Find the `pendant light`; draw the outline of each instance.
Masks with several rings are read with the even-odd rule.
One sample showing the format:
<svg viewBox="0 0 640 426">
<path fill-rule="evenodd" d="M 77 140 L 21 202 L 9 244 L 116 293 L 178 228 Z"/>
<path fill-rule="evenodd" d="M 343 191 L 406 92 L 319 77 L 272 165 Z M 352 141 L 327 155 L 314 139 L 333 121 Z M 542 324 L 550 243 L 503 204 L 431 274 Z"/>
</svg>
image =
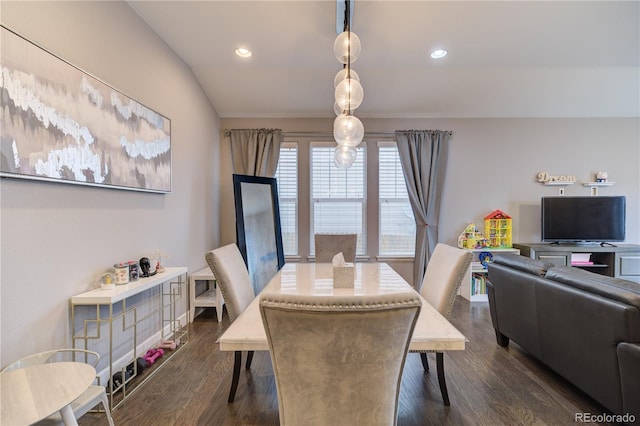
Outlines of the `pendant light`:
<svg viewBox="0 0 640 426">
<path fill-rule="evenodd" d="M 361 51 L 361 45 L 359 37 L 351 31 L 350 15 L 350 0 L 345 0 L 344 31 L 338 35 L 334 42 L 334 53 L 339 62 L 343 64 L 343 69 L 338 72 L 334 78 L 335 95 L 334 111 L 337 116 L 334 122 L 333 131 L 334 139 L 338 145 L 336 149 L 334 158 L 336 166 L 342 169 L 346 169 L 352 165 L 356 157 L 355 147 L 362 142 L 364 135 L 364 127 L 361 121 L 353 115 L 353 111 L 361 105 L 364 97 L 364 93 L 358 74 L 351 68 L 351 64 L 357 60 Z"/>
</svg>

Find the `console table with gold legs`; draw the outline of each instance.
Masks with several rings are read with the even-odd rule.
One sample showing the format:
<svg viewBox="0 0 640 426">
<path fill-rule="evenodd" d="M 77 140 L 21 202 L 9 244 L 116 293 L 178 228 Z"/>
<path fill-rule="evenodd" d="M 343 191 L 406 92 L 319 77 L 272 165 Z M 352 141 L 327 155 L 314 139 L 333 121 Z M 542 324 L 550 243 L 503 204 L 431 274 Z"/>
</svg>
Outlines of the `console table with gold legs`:
<svg viewBox="0 0 640 426">
<path fill-rule="evenodd" d="M 181 341 L 175 350 L 179 350 L 188 338 L 187 315 L 178 317 L 176 310 L 176 302 L 186 297 L 187 292 L 187 267 L 167 267 L 164 272 L 123 285 L 117 285 L 115 289 L 109 290 L 96 289 L 74 296 L 70 299 L 73 348 L 90 349 L 88 344 L 99 345 L 105 339 L 108 346 L 108 377 L 113 378 L 116 373 L 120 372 L 122 379 L 120 384 L 114 384 L 115 380 L 109 380 L 107 387 L 111 408 L 115 408 L 156 372 L 157 368 L 151 369 L 150 373 L 145 372 L 141 380 L 131 383 L 138 373 L 136 359 L 145 355 L 138 353 L 138 329 L 143 328 L 148 334 L 150 329 L 160 334 L 160 340 Z M 158 301 L 155 307 L 129 301 L 132 297 L 156 288 Z M 115 355 L 129 360 L 120 368 L 114 368 Z M 103 336 L 101 330 L 104 323 L 108 329 L 108 336 Z M 126 366 L 133 366 L 133 375 L 126 372 Z M 115 349 L 125 354 L 115 354 Z M 120 336 L 114 336 L 117 331 Z"/>
</svg>

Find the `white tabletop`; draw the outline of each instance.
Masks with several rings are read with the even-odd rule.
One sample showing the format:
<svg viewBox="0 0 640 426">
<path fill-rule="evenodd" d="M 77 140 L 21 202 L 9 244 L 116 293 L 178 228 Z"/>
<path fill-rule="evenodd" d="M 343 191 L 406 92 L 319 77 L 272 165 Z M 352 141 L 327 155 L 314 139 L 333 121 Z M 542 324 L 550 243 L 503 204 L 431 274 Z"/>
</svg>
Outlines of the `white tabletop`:
<svg viewBox="0 0 640 426">
<path fill-rule="evenodd" d="M 89 364 L 77 362 L 57 362 L 35 365 L 0 373 L 0 398 L 1 402 L 0 425 L 24 425 L 33 423 L 45 418 L 67 406 L 89 388 L 96 376 L 96 369 Z"/>
<path fill-rule="evenodd" d="M 313 263 L 287 263 L 262 291 L 300 294 L 321 295 L 353 294 L 355 295 L 403 292 L 413 288 L 386 263 L 356 263 L 354 288 L 333 288 L 331 264 Z M 423 305 L 410 344 L 410 351 L 445 350 L 465 350 L 465 337 L 434 308 L 423 299 Z M 269 349 L 259 309 L 259 297 L 256 297 L 243 313 L 235 320 L 218 340 L 221 351 L 257 351 Z"/>
</svg>

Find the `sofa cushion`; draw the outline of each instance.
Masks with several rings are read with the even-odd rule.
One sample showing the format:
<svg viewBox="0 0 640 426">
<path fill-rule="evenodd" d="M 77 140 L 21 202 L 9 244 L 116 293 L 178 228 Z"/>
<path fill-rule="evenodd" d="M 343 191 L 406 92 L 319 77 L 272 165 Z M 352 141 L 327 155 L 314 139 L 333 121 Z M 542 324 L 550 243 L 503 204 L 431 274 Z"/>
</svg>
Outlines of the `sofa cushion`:
<svg viewBox="0 0 640 426">
<path fill-rule="evenodd" d="M 553 264 L 530 258 L 516 254 L 510 254 L 506 253 L 495 256 L 494 263 L 499 264 L 534 275 L 544 276 L 548 269 L 554 266 Z"/>
<path fill-rule="evenodd" d="M 640 309 L 640 283 L 638 283 L 618 278 L 609 277 L 594 273 L 578 268 L 566 266 L 557 266 L 549 269 L 545 276 L 546 278 L 608 298 L 628 304 Z"/>
</svg>

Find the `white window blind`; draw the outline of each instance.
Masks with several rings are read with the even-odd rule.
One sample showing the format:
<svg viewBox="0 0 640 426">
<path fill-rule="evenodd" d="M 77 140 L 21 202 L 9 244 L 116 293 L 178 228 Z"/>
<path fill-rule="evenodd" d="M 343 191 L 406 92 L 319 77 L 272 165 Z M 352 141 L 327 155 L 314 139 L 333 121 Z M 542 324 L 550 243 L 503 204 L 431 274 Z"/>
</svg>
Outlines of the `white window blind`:
<svg viewBox="0 0 640 426">
<path fill-rule="evenodd" d="M 398 152 L 395 143 L 379 143 L 379 216 L 380 220 L 379 233 L 379 254 L 389 256 L 413 256 L 415 251 L 415 236 L 416 228 L 414 216 L 409 202 L 406 185 Z"/>
<path fill-rule="evenodd" d="M 351 167 L 345 170 L 338 169 L 334 162 L 335 144 L 327 146 L 311 146 L 311 217 L 312 221 L 311 232 L 311 254 L 315 253 L 313 234 L 319 233 L 357 233 L 357 242 L 356 255 L 364 255 L 366 246 L 366 228 L 365 224 L 366 198 L 365 148 L 357 148 L 357 157 Z"/>
<path fill-rule="evenodd" d="M 278 182 L 278 195 L 283 245 L 283 250 L 285 255 L 298 255 L 297 231 L 298 223 L 297 219 L 298 203 L 297 153 L 298 151 L 296 143 L 281 144 L 279 160 L 275 176 Z"/>
</svg>

